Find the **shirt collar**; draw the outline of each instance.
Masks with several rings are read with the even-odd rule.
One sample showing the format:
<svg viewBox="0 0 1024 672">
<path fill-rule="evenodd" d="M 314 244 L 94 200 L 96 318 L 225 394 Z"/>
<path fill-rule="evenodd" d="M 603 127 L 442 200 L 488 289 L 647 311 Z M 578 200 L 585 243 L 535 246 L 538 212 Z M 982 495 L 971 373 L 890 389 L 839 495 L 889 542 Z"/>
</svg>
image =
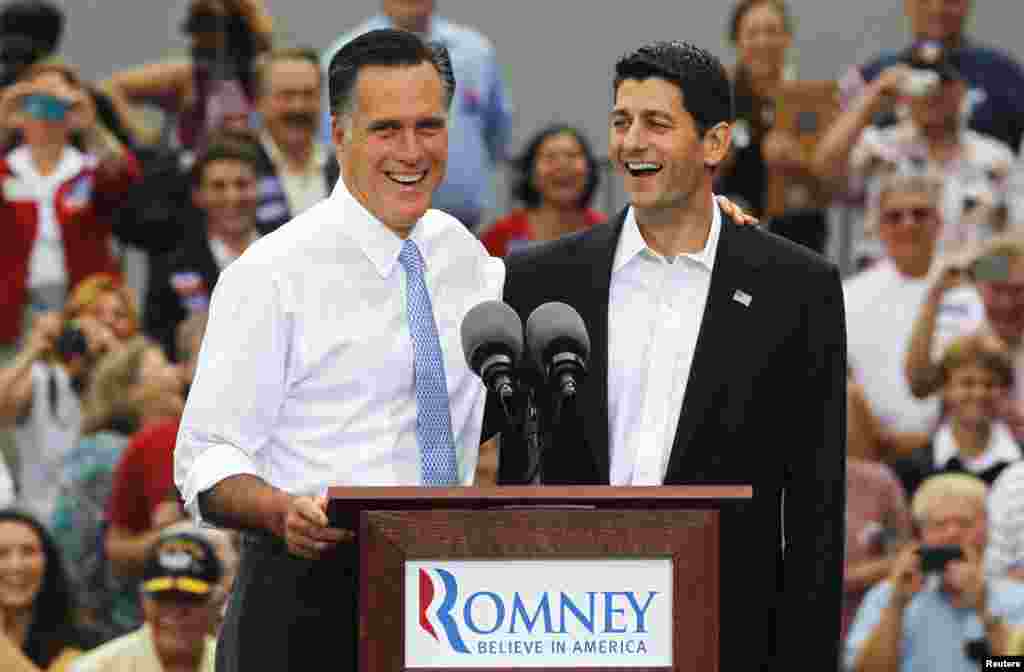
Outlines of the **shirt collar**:
<svg viewBox="0 0 1024 672">
<path fill-rule="evenodd" d="M 344 209 L 344 233 L 356 242 L 364 254 L 373 264 L 382 278 L 387 278 L 395 267 L 404 241 L 364 207 L 351 193 L 347 188 L 342 177 L 338 178 L 330 198 Z M 419 248 L 425 264 L 429 264 L 423 221 L 422 217 L 412 229 L 410 236 Z"/>
<path fill-rule="evenodd" d="M 286 166 L 287 162 L 282 151 L 275 141 L 270 133 L 265 128 L 260 131 L 259 136 L 261 142 L 272 163 L 276 166 Z M 322 145 L 314 140 L 313 143 L 313 148 L 306 166 L 303 169 L 305 173 L 311 173 L 321 171 L 326 163 L 326 153 Z"/>
<path fill-rule="evenodd" d="M 640 231 L 636 221 L 634 208 L 630 206 L 627 212 L 615 257 L 612 270 L 613 274 L 619 270 L 637 256 L 643 253 L 656 254 L 649 248 Z M 679 256 L 688 258 L 696 262 L 709 271 L 713 270 L 721 228 L 721 213 L 716 201 L 712 197 L 712 220 L 708 237 L 703 249 L 693 253 L 685 253 Z"/>
<path fill-rule="evenodd" d="M 983 471 L 1000 462 L 1011 462 L 1020 459 L 1021 452 L 1008 427 L 1003 422 L 992 422 L 988 444 L 983 452 L 975 458 L 964 463 L 964 467 L 975 473 Z M 947 422 L 936 433 L 933 446 L 933 465 L 937 468 L 943 468 L 959 452 L 952 435 L 952 428 Z"/>
<path fill-rule="evenodd" d="M 210 249 L 218 268 L 222 271 L 231 263 L 241 255 L 235 254 L 220 238 L 209 238 L 208 240 Z M 251 234 L 250 244 L 260 238 L 259 231 L 253 230 Z"/>
<path fill-rule="evenodd" d="M 428 32 L 425 38 L 429 41 L 438 42 L 448 47 L 446 42 L 448 35 L 450 26 L 449 22 L 444 19 L 435 12 L 431 14 L 429 22 Z M 382 27 L 387 28 L 394 28 L 393 20 L 385 14 L 380 14 L 375 17 L 375 22 Z"/>
</svg>

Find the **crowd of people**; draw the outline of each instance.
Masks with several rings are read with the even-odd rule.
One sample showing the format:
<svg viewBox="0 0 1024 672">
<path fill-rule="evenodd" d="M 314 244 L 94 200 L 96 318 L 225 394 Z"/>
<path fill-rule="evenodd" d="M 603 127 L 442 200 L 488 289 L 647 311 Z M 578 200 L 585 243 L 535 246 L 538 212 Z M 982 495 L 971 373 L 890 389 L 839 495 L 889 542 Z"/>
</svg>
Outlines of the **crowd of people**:
<svg viewBox="0 0 1024 672">
<path fill-rule="evenodd" d="M 0 623 L 0 668 L 7 670 L 212 670 L 214 643 L 238 563 L 240 535 L 194 523 L 174 480 L 174 449 L 221 273 L 257 241 L 330 196 L 343 170 L 334 148 L 350 142 L 352 130 L 331 124 L 327 68 L 340 49 L 368 31 L 387 27 L 410 31 L 447 47 L 454 81 L 447 162 L 432 203 L 465 226 L 449 243 L 500 257 L 603 225 L 617 213 L 598 211 L 592 202 L 602 176 L 599 154 L 571 118 L 537 130 L 517 153 L 510 147 L 511 109 L 497 54 L 487 36 L 440 14 L 432 0 L 382 0 L 380 12 L 324 48 L 280 44 L 262 0 L 192 0 L 180 26 L 190 48 L 186 60 L 153 62 L 88 83 L 59 55 L 66 17 L 47 0 L 13 0 L 0 7 L 0 218 L 12 236 L 0 250 Z M 736 106 L 730 148 L 714 175 L 714 189 L 762 220 L 759 225 L 816 253 L 829 254 L 826 209 L 797 207 L 768 215 L 769 175 L 809 175 L 850 218 L 856 265 L 843 280 L 847 345 L 846 508 L 842 670 L 972 670 L 986 653 L 1024 653 L 1024 212 L 1024 69 L 1004 52 L 968 36 L 971 0 L 905 0 L 910 44 L 837 74 L 840 110 L 811 151 L 776 123 L 777 88 L 795 77 L 790 50 L 796 18 L 782 0 L 739 0 L 722 23 L 737 58 L 728 72 Z M 496 213 L 489 197 L 496 173 L 507 164 L 514 172 L 511 212 Z M 462 481 L 490 484 L 499 481 L 492 444 Z M 958 550 L 936 567 L 928 559 L 948 546 Z M 652 321 L 635 303 L 630 325 Z M 310 348 L 332 347 L 311 335 Z"/>
</svg>

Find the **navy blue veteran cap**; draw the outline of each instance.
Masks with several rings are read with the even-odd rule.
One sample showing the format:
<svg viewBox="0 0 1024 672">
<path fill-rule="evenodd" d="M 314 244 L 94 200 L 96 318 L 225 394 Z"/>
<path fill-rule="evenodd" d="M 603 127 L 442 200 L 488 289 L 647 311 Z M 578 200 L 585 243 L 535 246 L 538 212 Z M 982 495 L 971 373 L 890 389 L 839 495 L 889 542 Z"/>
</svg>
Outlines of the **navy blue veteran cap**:
<svg viewBox="0 0 1024 672">
<path fill-rule="evenodd" d="M 207 595 L 216 587 L 222 576 L 221 563 L 212 546 L 204 539 L 194 534 L 182 532 L 161 536 L 148 551 L 142 579 L 141 589 L 144 593 L 149 594 L 172 591 L 194 595 Z"/>
<path fill-rule="evenodd" d="M 963 79 L 957 65 L 957 55 L 940 42 L 933 40 L 917 41 L 902 53 L 900 61 L 915 69 L 931 71 L 939 75 L 940 79 L 944 81 L 951 81 Z"/>
</svg>

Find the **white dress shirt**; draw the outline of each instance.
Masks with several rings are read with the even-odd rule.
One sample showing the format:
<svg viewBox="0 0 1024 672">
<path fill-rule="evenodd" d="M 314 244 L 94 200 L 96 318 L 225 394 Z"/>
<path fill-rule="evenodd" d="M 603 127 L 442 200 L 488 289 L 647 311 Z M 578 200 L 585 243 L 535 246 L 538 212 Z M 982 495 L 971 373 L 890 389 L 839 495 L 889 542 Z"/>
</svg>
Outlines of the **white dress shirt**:
<svg viewBox="0 0 1024 672">
<path fill-rule="evenodd" d="M 627 213 L 613 263 L 609 300 L 609 390 L 610 485 L 659 485 L 663 483 L 677 427 L 707 298 L 721 227 L 719 207 L 714 203 L 710 231 L 704 250 L 668 259 L 650 249 L 641 235 L 632 208 Z"/>
<path fill-rule="evenodd" d="M 221 274 L 212 297 L 209 321 L 177 440 L 174 464 L 175 481 L 193 515 L 198 516 L 197 495 L 229 476 L 250 473 L 291 494 L 321 495 L 328 486 L 420 485 L 420 453 L 416 433 L 413 350 L 406 315 L 406 279 L 398 258 L 402 241 L 357 202 L 340 179 L 330 197 L 256 242 Z M 459 327 L 468 310 L 482 301 L 501 299 L 505 264 L 489 256 L 481 243 L 452 216 L 430 209 L 410 233 L 422 253 L 443 353 L 460 483 L 471 485 L 476 468 L 486 389 L 464 362 Z"/>
</svg>

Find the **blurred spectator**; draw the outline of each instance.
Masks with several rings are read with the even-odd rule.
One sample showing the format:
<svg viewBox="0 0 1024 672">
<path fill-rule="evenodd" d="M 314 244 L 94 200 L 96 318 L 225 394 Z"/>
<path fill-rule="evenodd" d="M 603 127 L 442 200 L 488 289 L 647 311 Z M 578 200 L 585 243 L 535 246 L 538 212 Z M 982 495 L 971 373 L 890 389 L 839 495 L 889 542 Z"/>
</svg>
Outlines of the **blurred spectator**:
<svg viewBox="0 0 1024 672">
<path fill-rule="evenodd" d="M 940 250 L 945 254 L 985 240 L 1006 227 L 1009 180 L 1014 162 L 1013 150 L 1002 142 L 964 127 L 963 117 L 967 86 L 959 70 L 961 53 L 945 51 L 939 42 L 922 42 L 901 54 L 898 61 L 886 69 L 867 88 L 857 104 L 840 115 L 824 136 L 815 153 L 815 169 L 819 176 L 838 185 L 846 177 L 849 198 L 862 202 L 879 176 L 888 171 L 931 171 L 943 177 L 946 187 L 942 204 L 943 226 L 939 240 Z M 870 125 L 877 112 L 899 99 L 909 107 L 907 118 L 883 129 Z M 878 257 L 874 213 L 868 212 L 858 255 L 869 261 Z"/>
<path fill-rule="evenodd" d="M 897 551 L 912 537 L 912 523 L 905 492 L 890 468 L 876 458 L 871 445 L 858 440 L 867 433 L 862 424 L 869 421 L 864 397 L 857 385 L 852 382 L 848 384 L 846 503 L 846 543 L 842 632 L 844 638 L 861 601 L 868 590 L 890 574 Z"/>
<path fill-rule="evenodd" d="M 793 38 L 791 15 L 783 0 L 742 0 L 735 5 L 728 27 L 728 39 L 736 50 L 737 61 L 732 73 L 736 119 L 733 128 L 731 153 L 728 161 L 720 167 L 714 190 L 734 200 L 756 217 L 764 217 L 768 173 L 808 171 L 809 167 L 802 159 L 803 152 L 796 138 L 784 130 L 773 127 L 775 116 L 774 94 L 786 75 L 786 61 Z M 775 217 L 769 223 L 773 231 L 820 252 L 825 248 L 825 213 L 813 210 L 802 210 Z"/>
<path fill-rule="evenodd" d="M 259 237 L 256 222 L 259 197 L 258 172 L 260 167 L 259 152 L 254 139 L 236 133 L 228 134 L 223 133 L 214 137 L 197 161 L 192 170 L 192 200 L 202 219 L 192 230 L 199 231 L 187 236 L 184 242 L 173 251 L 154 260 L 145 314 L 146 331 L 159 341 L 169 356 L 174 356 L 174 337 L 177 326 L 193 312 L 207 309 L 210 297 L 221 271 Z"/>
<path fill-rule="evenodd" d="M 1013 364 L 1015 385 L 1001 400 L 1000 419 L 1008 423 L 1018 441 L 1024 438 L 1024 386 L 1019 383 L 1024 380 L 1024 237 L 1019 234 L 1006 234 L 989 240 L 971 260 L 954 262 L 939 274 L 929 291 L 915 319 L 905 363 L 905 373 L 912 393 L 919 398 L 927 397 L 938 389 L 942 382 L 940 365 L 934 353 L 942 351 L 935 346 L 939 308 L 943 296 L 954 287 L 959 292 L 976 292 L 982 299 L 984 310 L 982 316 L 967 312 L 942 318 L 946 325 L 943 329 L 951 339 L 980 330 L 996 337 L 1009 348 Z"/>
<path fill-rule="evenodd" d="M 971 658 L 981 648 L 995 655 L 1006 655 L 1014 644 L 1011 627 L 1024 624 L 1024 585 L 1002 579 L 985 579 L 981 561 L 986 541 L 985 482 L 969 474 L 943 474 L 926 479 L 913 498 L 911 507 L 920 541 L 910 544 L 901 551 L 887 580 L 871 589 L 863 600 L 847 637 L 845 663 L 854 672 L 874 670 L 901 670 L 912 672 L 976 671 L 981 663 Z M 962 557 L 931 565 L 932 550 L 925 557 L 922 549 L 948 545 L 956 547 Z"/>
<path fill-rule="evenodd" d="M 223 571 L 215 549 L 203 536 L 185 532 L 161 536 L 148 552 L 141 588 L 141 598 L 145 624 L 139 629 L 105 644 L 76 660 L 72 672 L 162 672 L 166 670 L 188 670 L 198 672 L 213 672 L 215 641 L 211 634 L 219 605 L 216 598 Z"/>
<path fill-rule="evenodd" d="M 223 569 L 222 577 L 216 590 L 213 599 L 217 614 L 214 627 L 210 634 L 216 635 L 227 606 L 227 601 L 233 586 L 240 560 L 238 531 L 198 525 L 190 521 L 182 521 L 169 526 L 162 531 L 161 536 L 173 535 L 184 532 L 199 535 L 206 539 L 214 549 Z"/>
<path fill-rule="evenodd" d="M 0 93 L 0 127 L 21 129 L 25 143 L 6 154 L 0 162 L 0 173 L 4 186 L 0 201 L 0 219 L 7 233 L 0 255 L 2 273 L 0 301 L 0 343 L 9 345 L 19 340 L 25 310 L 54 310 L 63 305 L 67 289 L 94 272 L 114 272 L 117 266 L 111 254 L 111 214 L 130 185 L 139 178 L 139 167 L 132 153 L 96 124 L 95 110 L 73 71 L 63 65 L 33 65 L 20 80 Z M 85 153 L 70 145 L 72 133 L 80 133 L 85 142 Z"/>
<path fill-rule="evenodd" d="M 526 207 L 501 218 L 481 236 L 481 240 L 492 256 L 502 257 L 532 241 L 553 240 L 567 234 L 582 230 L 605 221 L 605 215 L 589 207 L 600 179 L 600 167 L 595 156 L 582 132 L 570 126 L 559 124 L 544 128 L 530 140 L 523 155 L 516 162 L 517 175 L 514 196 Z"/>
<path fill-rule="evenodd" d="M 259 136 L 261 150 L 260 183 L 260 205 L 257 216 L 260 233 L 268 233 L 327 196 L 338 176 L 338 167 L 330 147 L 320 143 L 316 131 L 320 119 L 321 77 L 317 53 L 310 49 L 281 49 L 265 54 L 257 63 L 257 107 L 262 119 L 262 129 Z"/>
<path fill-rule="evenodd" d="M 131 295 L 114 275 L 96 274 L 85 279 L 75 288 L 63 312 L 43 314 L 38 318 L 21 351 L 8 366 L 0 369 L 0 423 L 15 428 L 16 451 L 12 458 L 20 505 L 32 512 L 41 520 L 50 521 L 59 487 L 60 465 L 78 438 L 81 426 L 81 398 L 88 388 L 88 380 L 97 361 L 136 333 L 138 323 Z"/>
<path fill-rule="evenodd" d="M 166 526 L 182 520 L 185 516 L 181 506 L 168 505 L 168 493 L 178 496 L 173 481 L 173 452 L 181 416 L 175 415 L 145 423 L 131 438 L 116 467 L 107 512 L 108 526 L 105 539 L 106 554 L 113 573 L 126 583 L 135 581 L 141 573 L 147 549 Z M 191 382 L 208 316 L 204 311 L 194 313 L 180 325 L 177 334 L 177 356 L 186 389 Z"/>
<path fill-rule="evenodd" d="M 849 369 L 863 391 L 867 404 L 879 427 L 878 458 L 888 460 L 911 453 L 927 444 L 938 425 L 941 404 L 937 398 L 918 399 L 911 393 L 903 369 L 914 320 L 941 268 L 936 252 L 937 240 L 941 226 L 940 201 L 943 182 L 931 175 L 894 173 L 882 177 L 877 191 L 879 232 L 885 253 L 884 258 L 868 269 L 855 274 L 844 282 Z M 938 313 L 936 356 L 957 331 L 960 315 L 982 315 L 983 307 L 977 293 L 970 291 L 953 291 L 943 295 Z"/>
<path fill-rule="evenodd" d="M 153 63 L 113 74 L 103 85 L 111 94 L 132 104 L 153 103 L 163 110 L 170 120 L 164 127 L 170 137 L 156 138 L 139 127 L 135 133 L 146 140 L 145 144 L 163 144 L 192 151 L 202 149 L 208 133 L 227 123 L 246 126 L 255 90 L 253 61 L 258 54 L 269 49 L 272 41 L 272 21 L 261 0 L 191 0 L 182 30 L 190 38 L 190 55 L 185 61 Z"/>
<path fill-rule="evenodd" d="M 0 7 L 0 86 L 5 87 L 15 82 L 29 66 L 53 57 L 58 51 L 64 32 L 65 18 L 62 9 L 44 0 L 15 0 Z M 116 100 L 89 84 L 83 84 L 94 105 L 100 124 L 126 146 L 134 146 L 134 138 L 128 129 L 129 111 Z"/>
<path fill-rule="evenodd" d="M 435 13 L 435 0 L 381 0 L 382 12 L 336 40 L 322 53 L 321 64 L 325 73 L 334 54 L 345 44 L 361 34 L 377 29 L 392 28 L 419 33 L 430 41 L 440 42 L 448 49 L 456 81 L 456 89 L 448 121 L 449 147 L 446 178 L 432 198 L 432 206 L 453 215 L 472 231 L 478 230 L 486 211 L 495 208 L 494 177 L 496 164 L 504 159 L 511 126 L 511 114 L 495 53 L 490 41 L 475 29 L 451 22 Z M 326 142 L 332 131 L 328 104 L 325 108 L 323 131 Z"/>
<path fill-rule="evenodd" d="M 76 624 L 73 593 L 58 549 L 50 535 L 37 520 L 26 514 L 7 509 L 0 511 L 0 668 L 7 672 L 64 672 L 78 655 L 93 642 Z"/>
<path fill-rule="evenodd" d="M 986 550 L 986 571 L 990 577 L 1005 577 L 1024 582 L 1024 462 L 1018 462 L 1007 467 L 1000 475 L 991 488 L 988 501 L 989 515 L 989 543 Z"/>
<path fill-rule="evenodd" d="M 113 472 L 130 436 L 139 429 L 168 418 L 179 418 L 184 402 L 181 395 L 183 381 L 177 368 L 169 364 L 161 349 L 146 337 L 138 336 L 120 349 L 105 356 L 98 365 L 84 405 L 82 437 L 64 459 L 60 479 L 60 490 L 51 527 L 70 567 L 73 580 L 90 623 L 106 639 L 123 634 L 139 625 L 135 584 L 118 585 L 114 581 L 103 550 L 107 501 L 111 494 Z"/>
<path fill-rule="evenodd" d="M 983 333 L 959 337 L 947 347 L 940 361 L 941 395 L 946 414 L 943 422 L 928 445 L 897 461 L 893 465 L 908 493 L 912 495 L 920 483 L 931 474 L 946 472 L 968 472 L 991 484 L 1005 467 L 1021 458 L 1020 447 L 1005 424 L 998 421 L 999 399 L 1012 385 L 1014 374 L 1012 364 L 1005 347 L 999 340 Z"/>
<path fill-rule="evenodd" d="M 964 33 L 973 4 L 973 0 L 905 0 L 904 5 L 914 41 L 939 41 L 947 48 L 956 52 L 958 65 L 969 86 L 966 102 L 966 122 L 976 132 L 999 139 L 1003 143 L 1016 149 L 1020 144 L 1024 127 L 1024 71 L 1008 54 L 978 43 Z M 851 67 L 840 81 L 845 105 L 852 105 L 863 92 L 867 84 L 873 82 L 889 67 L 901 61 L 902 54 L 898 52 L 886 52 L 864 65 Z M 882 117 L 879 121 L 886 124 L 891 118 Z"/>
</svg>

